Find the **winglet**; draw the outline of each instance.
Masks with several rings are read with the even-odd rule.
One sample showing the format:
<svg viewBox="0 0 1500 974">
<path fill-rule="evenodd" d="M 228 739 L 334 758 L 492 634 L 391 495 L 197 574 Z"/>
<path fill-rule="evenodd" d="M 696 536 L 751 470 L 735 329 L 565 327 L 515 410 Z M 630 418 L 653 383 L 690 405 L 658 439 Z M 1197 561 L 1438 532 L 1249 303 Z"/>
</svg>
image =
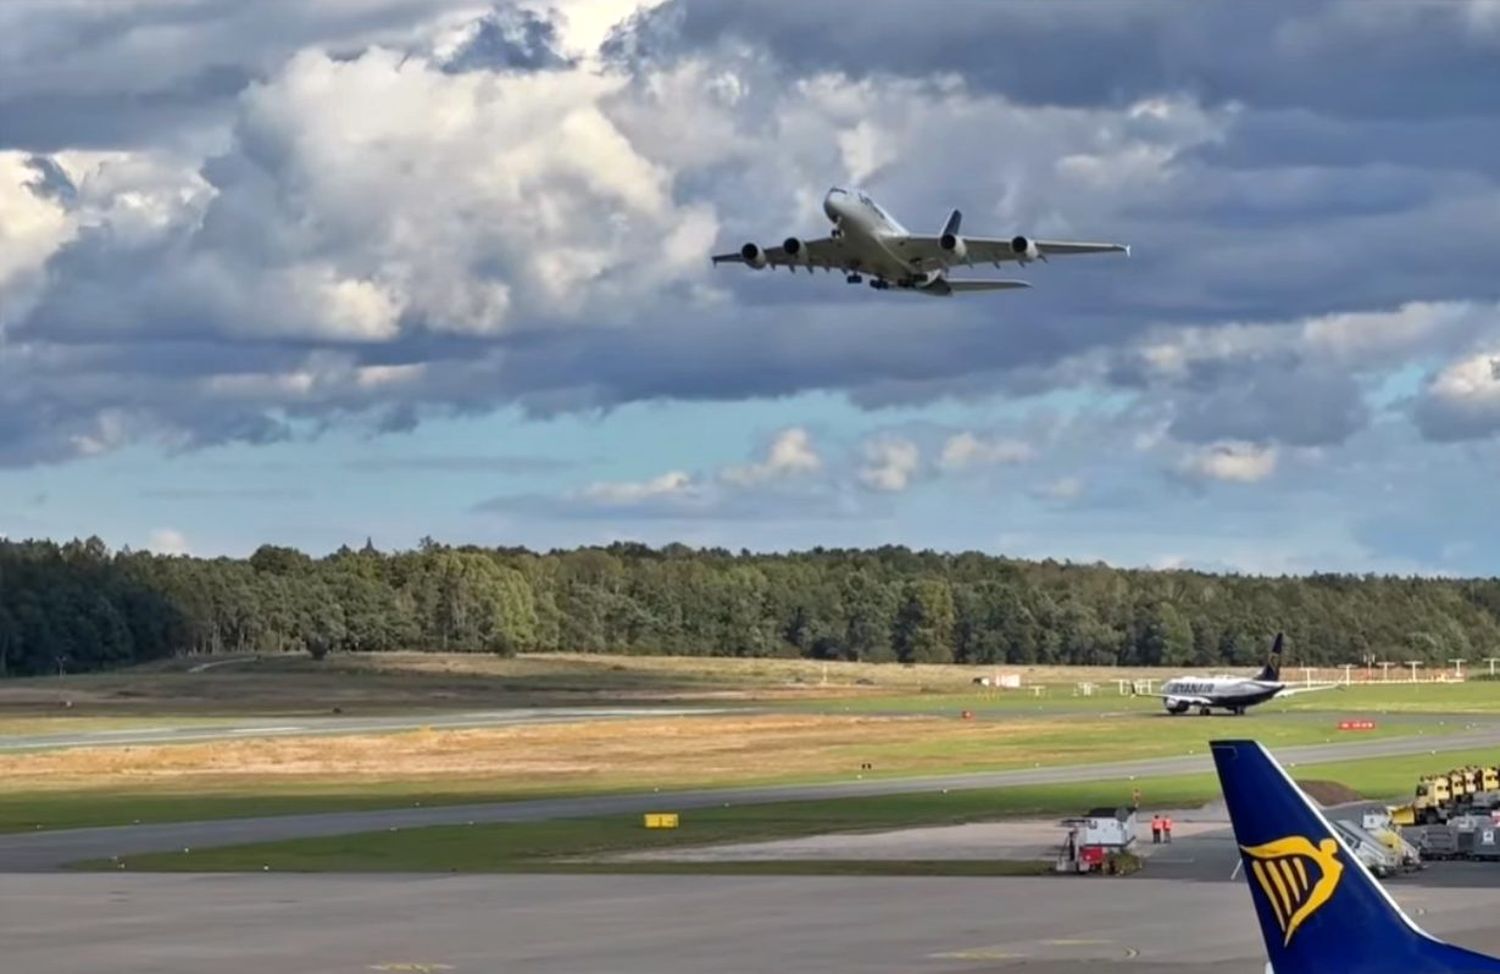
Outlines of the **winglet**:
<svg viewBox="0 0 1500 974">
<path fill-rule="evenodd" d="M 959 209 L 952 210 L 943 227 L 940 236 L 951 234 L 958 235 L 962 219 L 962 214 Z"/>
<path fill-rule="evenodd" d="M 1252 740 L 1210 741 L 1210 746 L 1273 974 L 1410 974 L 1500 974 L 1500 960 L 1439 941 L 1415 926 L 1358 859 L 1320 811 L 1260 744 Z"/>
</svg>

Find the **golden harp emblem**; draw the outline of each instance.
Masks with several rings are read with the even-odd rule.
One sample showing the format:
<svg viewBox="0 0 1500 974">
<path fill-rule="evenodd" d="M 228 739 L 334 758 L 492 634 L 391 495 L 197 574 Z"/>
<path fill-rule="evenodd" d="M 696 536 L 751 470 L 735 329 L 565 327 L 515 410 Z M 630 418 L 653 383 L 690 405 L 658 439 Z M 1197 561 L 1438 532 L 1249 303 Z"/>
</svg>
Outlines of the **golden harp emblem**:
<svg viewBox="0 0 1500 974">
<path fill-rule="evenodd" d="M 1284 936 L 1284 946 L 1289 944 L 1299 927 L 1329 900 L 1338 884 L 1344 867 L 1337 856 L 1338 844 L 1331 838 L 1323 839 L 1317 847 L 1306 837 L 1291 836 L 1256 846 L 1241 846 L 1242 851 L 1250 858 L 1250 871 L 1270 905 Z"/>
</svg>

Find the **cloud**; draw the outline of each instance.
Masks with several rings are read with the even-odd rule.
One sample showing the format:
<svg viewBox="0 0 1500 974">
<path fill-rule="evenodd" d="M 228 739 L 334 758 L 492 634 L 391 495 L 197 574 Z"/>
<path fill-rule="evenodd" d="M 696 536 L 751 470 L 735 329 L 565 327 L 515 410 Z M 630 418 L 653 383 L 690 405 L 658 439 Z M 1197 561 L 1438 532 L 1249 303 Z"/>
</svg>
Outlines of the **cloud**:
<svg viewBox="0 0 1500 974">
<path fill-rule="evenodd" d="M 859 481 L 870 490 L 886 492 L 901 492 L 907 489 L 919 471 L 921 461 L 920 448 L 912 440 L 886 433 L 868 441 L 862 447 L 863 462 L 857 473 Z"/>
<path fill-rule="evenodd" d="M 1430 439 L 1440 442 L 1489 437 L 1500 431 L 1500 347 L 1490 351 L 1468 355 L 1446 364 L 1426 381 L 1414 405 L 1413 416 L 1421 432 Z"/>
<path fill-rule="evenodd" d="M 658 520 L 739 520 L 759 518 L 782 520 L 844 518 L 856 514 L 856 507 L 835 475 L 827 470 L 805 427 L 793 426 L 778 431 L 767 444 L 762 459 L 752 463 L 726 466 L 707 473 L 675 470 L 641 480 L 598 481 L 557 495 L 531 494 L 498 496 L 476 506 L 479 512 L 506 514 L 527 513 L 562 519 L 612 518 Z"/>
<path fill-rule="evenodd" d="M 1255 483 L 1265 480 L 1275 472 L 1279 453 L 1275 447 L 1243 442 L 1226 441 L 1212 444 L 1198 449 L 1183 460 L 1180 469 L 1186 476 L 1232 483 Z"/>
<path fill-rule="evenodd" d="M 720 474 L 721 480 L 737 486 L 748 486 L 773 480 L 816 472 L 822 469 L 823 462 L 813 445 L 808 431 L 800 427 L 791 427 L 778 432 L 771 442 L 764 460 L 755 464 L 725 468 Z"/>
<path fill-rule="evenodd" d="M 692 500 L 701 496 L 702 489 L 689 474 L 679 471 L 672 471 L 646 481 L 636 482 L 597 482 L 586 487 L 577 493 L 577 498 L 586 502 L 612 506 L 624 506 L 664 499 Z"/>
<path fill-rule="evenodd" d="M 946 470 L 959 471 L 980 467 L 1020 463 L 1032 459 L 1036 453 L 1032 447 L 1023 441 L 1010 439 L 983 437 L 967 430 L 950 436 L 944 443 L 939 464 Z"/>
<path fill-rule="evenodd" d="M 913 20 L 903 7 L 878 7 L 856 0 L 827 0 L 810 7 L 748 8 L 731 0 L 673 0 L 638 18 L 612 38 L 611 51 L 618 58 L 661 62 L 747 46 L 772 52 L 789 73 L 806 74 L 839 69 L 859 78 L 889 73 L 910 76 L 958 72 L 979 88 L 1004 92 L 1022 104 L 1045 106 L 1126 104 L 1169 91 L 1189 89 L 1208 102 L 1267 108 L 1309 106 L 1329 115 L 1369 118 L 1483 114 L 1492 106 L 1482 99 L 1483 84 L 1494 84 L 1500 74 L 1492 58 L 1500 35 L 1485 3 L 1372 4 L 1342 0 L 1297 4 L 1247 4 L 1215 0 L 1184 6 L 1171 0 L 1122 0 L 1085 12 L 1072 5 L 1034 0 L 997 5 L 987 0 L 952 0 L 944 17 Z"/>
<path fill-rule="evenodd" d="M 180 531 L 170 528 L 160 528 L 152 531 L 146 545 L 147 549 L 161 555 L 187 555 L 191 553 L 187 539 Z"/>
</svg>

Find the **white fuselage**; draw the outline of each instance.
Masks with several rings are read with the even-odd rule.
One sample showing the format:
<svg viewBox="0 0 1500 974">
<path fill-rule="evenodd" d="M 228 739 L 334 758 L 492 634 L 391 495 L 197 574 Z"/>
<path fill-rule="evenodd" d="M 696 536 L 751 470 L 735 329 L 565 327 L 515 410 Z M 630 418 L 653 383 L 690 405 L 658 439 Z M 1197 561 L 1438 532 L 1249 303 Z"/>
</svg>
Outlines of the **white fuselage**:
<svg viewBox="0 0 1500 974">
<path fill-rule="evenodd" d="M 910 235 L 909 231 L 885 211 L 862 190 L 834 187 L 826 194 L 823 205 L 824 211 L 835 227 L 835 234 L 850 257 L 850 263 L 858 272 L 895 283 L 903 283 L 914 277 L 924 278 L 923 272 L 913 270 L 893 249 L 891 241 Z"/>
<path fill-rule="evenodd" d="M 1181 713 L 1193 708 L 1204 709 L 1210 707 L 1240 709 L 1266 702 L 1281 692 L 1285 685 L 1281 682 L 1234 676 L 1184 676 L 1169 680 L 1163 685 L 1161 691 L 1165 708 L 1171 713 Z"/>
</svg>

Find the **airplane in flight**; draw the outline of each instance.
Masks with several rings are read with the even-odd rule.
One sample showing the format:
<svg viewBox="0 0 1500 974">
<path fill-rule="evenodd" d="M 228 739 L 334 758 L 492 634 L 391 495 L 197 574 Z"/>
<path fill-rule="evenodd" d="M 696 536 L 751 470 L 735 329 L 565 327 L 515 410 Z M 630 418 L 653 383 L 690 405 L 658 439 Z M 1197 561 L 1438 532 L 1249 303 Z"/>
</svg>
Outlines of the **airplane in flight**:
<svg viewBox="0 0 1500 974">
<path fill-rule="evenodd" d="M 1259 742 L 1244 740 L 1215 740 L 1210 746 L 1268 956 L 1267 974 L 1500 974 L 1500 959 L 1441 941 L 1421 929 L 1407 916 L 1351 850 L 1320 809 L 1299 788 Z"/>
<path fill-rule="evenodd" d="M 1173 678 L 1164 683 L 1159 693 L 1142 693 L 1138 695 L 1161 697 L 1168 713 L 1178 716 L 1195 707 L 1206 717 L 1216 708 L 1238 715 L 1244 714 L 1247 708 L 1266 702 L 1276 697 L 1337 688 L 1339 684 L 1290 685 L 1280 679 L 1281 660 L 1285 634 L 1277 633 L 1267 663 L 1254 677 L 1226 676 L 1185 676 Z"/>
<path fill-rule="evenodd" d="M 712 256 L 712 264 L 737 263 L 756 269 L 770 267 L 841 270 L 850 284 L 859 284 L 868 276 L 870 287 L 880 290 L 895 288 L 933 296 L 1030 287 L 1025 281 L 1001 279 L 962 279 L 949 277 L 951 268 L 1014 261 L 1021 265 L 1055 256 L 1097 253 L 1130 253 L 1129 247 L 1121 244 L 1041 241 L 1018 235 L 1010 238 L 966 237 L 959 232 L 963 214 L 954 209 L 938 235 L 912 234 L 862 190 L 833 187 L 824 198 L 823 210 L 834 226 L 829 236 L 810 240 L 788 237 L 780 247 L 762 248 L 754 243 L 746 243 L 739 252 Z"/>
</svg>

